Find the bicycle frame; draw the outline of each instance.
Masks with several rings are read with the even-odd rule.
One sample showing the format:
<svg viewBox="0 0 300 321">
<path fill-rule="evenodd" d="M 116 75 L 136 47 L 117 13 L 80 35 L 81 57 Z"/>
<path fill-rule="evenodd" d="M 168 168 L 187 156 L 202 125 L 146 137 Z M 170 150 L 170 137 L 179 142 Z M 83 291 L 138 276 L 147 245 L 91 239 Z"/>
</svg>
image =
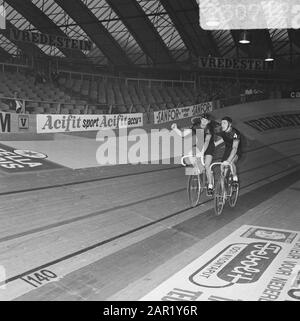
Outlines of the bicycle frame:
<svg viewBox="0 0 300 321">
<path fill-rule="evenodd" d="M 212 163 L 210 166 L 210 171 L 212 171 L 212 168 L 217 165 L 220 165 L 222 167 L 222 162 L 214 162 L 216 163 Z M 233 168 L 232 164 L 230 164 L 226 165 L 224 166 L 223 164 L 223 167 L 225 167 L 226 170 L 226 167 L 230 167 L 231 173 L 233 173 Z M 225 176 L 224 172 L 226 171 L 224 170 L 222 171 L 221 169 L 221 174 Z"/>
<path fill-rule="evenodd" d="M 211 172 L 212 170 L 212 168 L 217 165 L 220 165 L 221 167 L 221 172 L 222 184 L 224 184 L 225 180 L 224 182 L 227 172 L 228 168 L 230 168 L 230 173 L 232 176 L 233 171 L 233 167 L 232 164 L 224 165 L 226 166 L 222 165 L 222 162 L 216 162 L 212 164 L 211 163 L 210 170 Z M 226 186 L 226 198 L 229 197 L 231 197 L 231 192 L 229 196 L 227 193 L 228 191 L 227 188 L 228 186 Z"/>
<path fill-rule="evenodd" d="M 230 207 L 234 207 L 236 204 L 238 196 L 238 192 L 239 188 L 238 186 L 237 190 L 233 190 L 232 186 L 232 182 L 227 181 L 226 177 L 228 172 L 228 168 L 230 168 L 230 172 L 228 178 L 233 176 L 232 175 L 233 171 L 233 167 L 232 164 L 225 165 L 222 165 L 222 162 L 215 162 L 217 163 L 213 163 L 210 167 L 211 171 L 214 166 L 219 165 L 221 166 L 221 174 L 215 188 L 214 200 L 215 212 L 217 216 L 221 215 L 222 212 L 225 204 L 228 199 Z"/>
<path fill-rule="evenodd" d="M 200 157 L 198 157 L 191 155 L 186 155 L 181 158 L 181 162 L 182 166 L 186 167 L 185 158 L 189 158 L 192 164 L 191 165 L 193 166 L 193 170 L 197 170 L 191 174 L 190 173 L 186 174 L 189 175 L 187 188 L 188 196 L 191 206 L 191 207 L 195 207 L 199 202 L 200 198 L 200 196 L 204 188 L 206 188 L 206 174 L 205 165 L 203 157 L 201 157 L 201 162 L 204 168 L 199 169 L 199 164 L 197 160 Z M 195 186 L 194 184 L 195 180 L 197 182 Z M 195 193 L 191 191 L 195 191 L 196 189 L 196 195 Z"/>
</svg>

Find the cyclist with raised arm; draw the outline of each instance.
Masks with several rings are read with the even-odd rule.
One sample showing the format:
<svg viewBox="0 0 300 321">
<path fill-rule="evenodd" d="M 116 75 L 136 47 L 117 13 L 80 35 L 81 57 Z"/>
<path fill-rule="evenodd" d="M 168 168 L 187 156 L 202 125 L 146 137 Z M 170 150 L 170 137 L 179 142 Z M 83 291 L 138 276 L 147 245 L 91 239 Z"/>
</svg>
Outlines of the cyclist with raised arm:
<svg viewBox="0 0 300 321">
<path fill-rule="evenodd" d="M 233 178 L 233 188 L 238 184 L 238 177 L 237 172 L 236 165 L 238 161 L 242 156 L 242 152 L 241 133 L 236 129 L 232 125 L 232 119 L 227 116 L 222 118 L 221 123 L 221 131 L 216 134 L 222 138 L 216 142 L 214 146 L 217 146 L 224 142 L 225 146 L 225 150 L 222 159 L 222 166 L 232 165 L 233 173 L 232 172 Z"/>
<path fill-rule="evenodd" d="M 198 158 L 203 158 L 205 166 L 208 183 L 207 193 L 210 197 L 213 192 L 213 181 L 212 174 L 210 170 L 210 166 L 212 161 L 215 149 L 214 138 L 214 128 L 211 119 L 210 115 L 206 113 L 200 116 L 195 117 L 191 119 L 192 125 L 189 129 L 182 130 L 178 129 L 176 123 L 172 124 L 171 128 L 179 135 L 182 137 L 189 135 L 193 135 L 194 140 L 193 143 L 193 148 L 189 155 Z M 199 129 L 198 134 L 200 134 L 200 130 L 204 130 L 204 144 L 202 148 L 196 144 L 202 140 L 197 139 L 197 131 Z M 191 161 L 192 164 L 195 165 L 192 160 Z"/>
</svg>

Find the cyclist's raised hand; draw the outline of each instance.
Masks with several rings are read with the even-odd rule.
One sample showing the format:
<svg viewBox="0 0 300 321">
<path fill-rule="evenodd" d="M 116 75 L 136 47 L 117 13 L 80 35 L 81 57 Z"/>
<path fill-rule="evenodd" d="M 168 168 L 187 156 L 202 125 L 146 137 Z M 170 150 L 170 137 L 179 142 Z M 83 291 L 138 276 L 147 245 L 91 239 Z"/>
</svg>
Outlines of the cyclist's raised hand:
<svg viewBox="0 0 300 321">
<path fill-rule="evenodd" d="M 174 122 L 171 126 L 171 128 L 172 130 L 177 129 L 177 124 L 175 123 Z"/>
</svg>

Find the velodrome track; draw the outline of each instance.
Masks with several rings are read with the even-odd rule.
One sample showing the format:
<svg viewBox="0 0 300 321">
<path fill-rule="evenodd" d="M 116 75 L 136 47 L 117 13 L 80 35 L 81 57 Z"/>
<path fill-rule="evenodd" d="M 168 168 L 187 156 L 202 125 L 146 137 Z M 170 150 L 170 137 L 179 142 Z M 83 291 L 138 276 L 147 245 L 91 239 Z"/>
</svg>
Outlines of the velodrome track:
<svg viewBox="0 0 300 321">
<path fill-rule="evenodd" d="M 250 103 L 241 110 L 239 106 L 216 111 L 214 115 L 231 114 L 236 121 L 236 126 L 249 137 L 244 160 L 240 167 L 241 196 L 235 209 L 226 208 L 222 216 L 214 217 L 211 199 L 204 198 L 199 206 L 193 209 L 189 208 L 186 192 L 186 178 L 184 169 L 177 165 L 125 165 L 95 168 L 92 164 L 80 169 L 67 168 L 67 161 L 64 151 L 61 163 L 63 167 L 42 171 L 11 175 L 1 173 L 0 262 L 5 268 L 5 283 L 1 283 L 0 300 L 139 300 L 176 273 L 198 258 L 241 226 L 246 225 L 300 231 L 299 205 L 300 169 L 299 128 L 275 129 L 263 134 L 246 125 L 242 120 L 274 112 L 281 113 L 298 111 L 294 101 Z M 46 141 L 1 141 L 2 144 L 36 150 L 49 154 L 53 148 L 53 140 L 50 149 Z M 68 139 L 59 139 L 60 146 L 70 146 L 70 140 L 82 142 L 82 138 L 73 136 Z M 52 151 L 56 159 L 48 158 L 55 163 L 59 162 L 59 148 Z M 94 152 L 94 140 L 85 137 L 86 146 L 91 145 Z M 47 276 L 47 280 L 37 279 L 36 273 Z M 80 160 L 80 164 L 84 164 L 85 153 Z"/>
</svg>

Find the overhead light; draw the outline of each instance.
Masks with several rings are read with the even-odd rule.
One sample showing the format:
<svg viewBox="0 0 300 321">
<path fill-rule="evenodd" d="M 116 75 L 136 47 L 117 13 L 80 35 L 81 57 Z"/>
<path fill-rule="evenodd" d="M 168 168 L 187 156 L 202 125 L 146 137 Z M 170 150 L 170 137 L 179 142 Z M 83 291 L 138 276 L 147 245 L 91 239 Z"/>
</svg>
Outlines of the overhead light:
<svg viewBox="0 0 300 321">
<path fill-rule="evenodd" d="M 267 57 L 265 59 L 266 62 L 269 62 L 274 61 L 274 58 L 273 58 L 271 53 L 268 53 Z"/>
<path fill-rule="evenodd" d="M 245 31 L 243 31 L 240 36 L 240 38 L 239 43 L 244 44 L 249 44 L 250 42 L 249 38 L 248 37 L 248 33 Z"/>
</svg>

